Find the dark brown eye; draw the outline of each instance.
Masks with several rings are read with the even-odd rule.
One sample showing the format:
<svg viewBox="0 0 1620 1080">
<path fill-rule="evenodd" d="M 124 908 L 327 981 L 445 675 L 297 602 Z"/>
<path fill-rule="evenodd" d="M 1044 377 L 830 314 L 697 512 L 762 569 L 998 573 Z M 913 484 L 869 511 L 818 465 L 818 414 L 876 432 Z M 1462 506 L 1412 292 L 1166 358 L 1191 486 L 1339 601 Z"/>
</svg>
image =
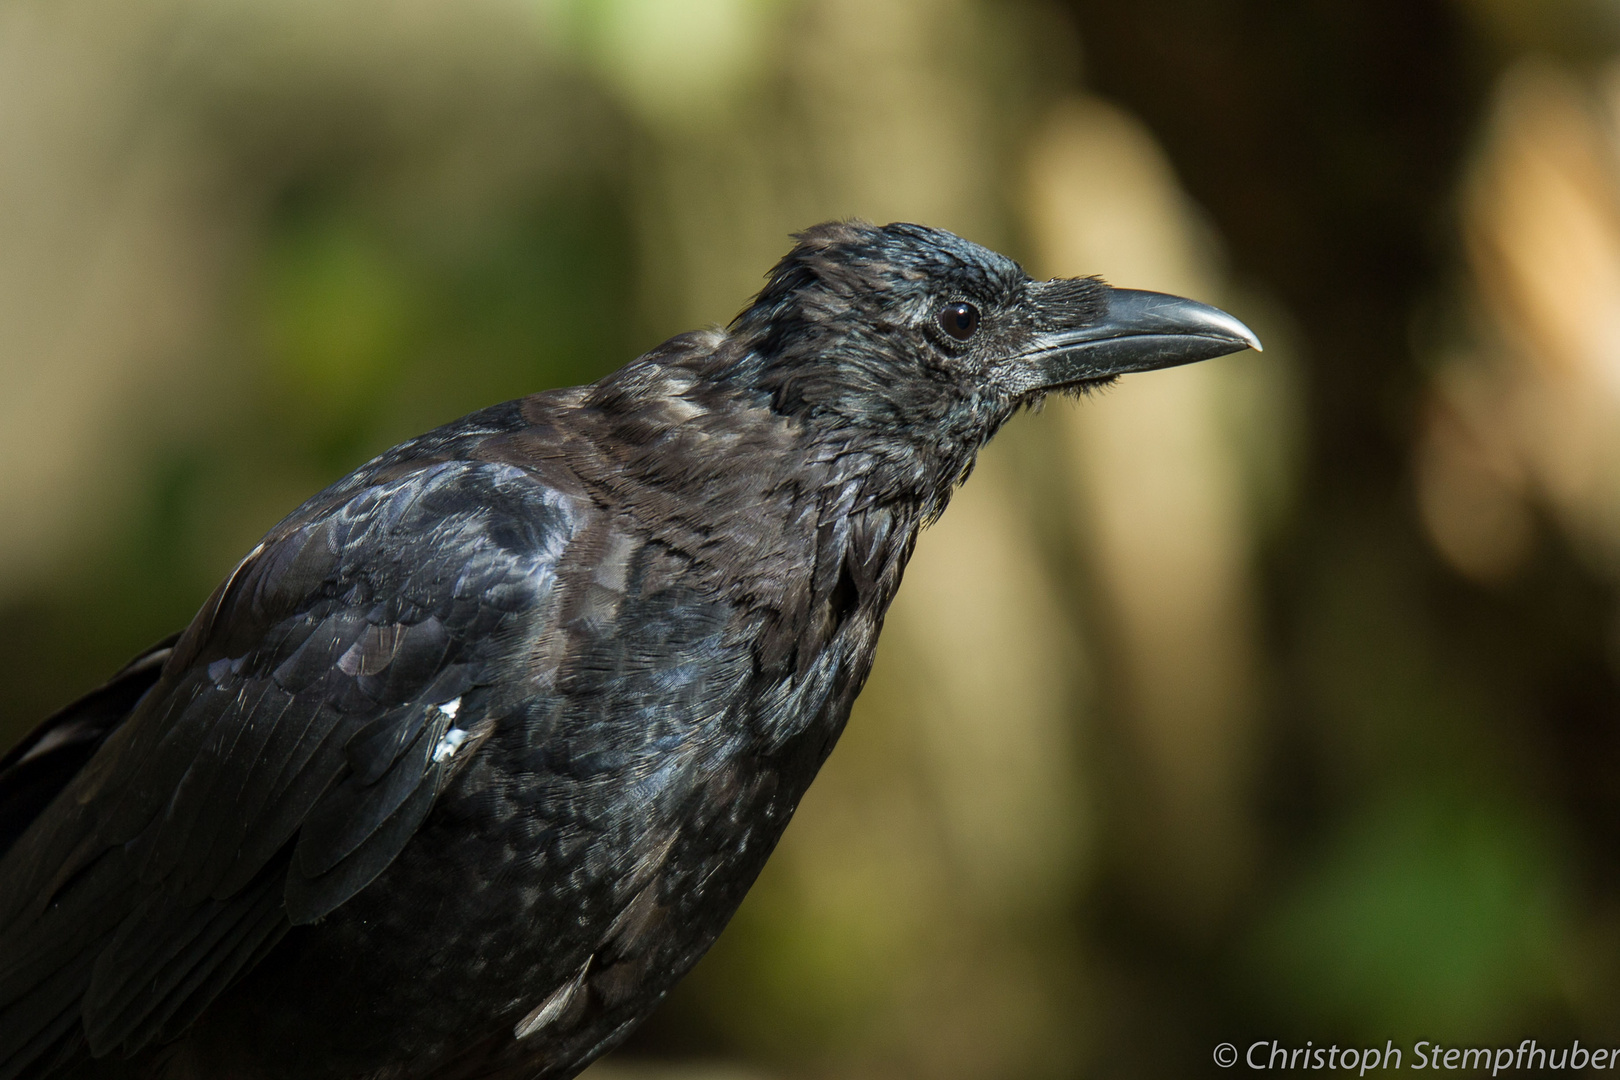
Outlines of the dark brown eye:
<svg viewBox="0 0 1620 1080">
<path fill-rule="evenodd" d="M 974 305 L 964 302 L 955 302 L 946 305 L 941 309 L 937 317 L 940 327 L 952 338 L 965 341 L 975 333 L 979 325 L 980 313 Z"/>
</svg>

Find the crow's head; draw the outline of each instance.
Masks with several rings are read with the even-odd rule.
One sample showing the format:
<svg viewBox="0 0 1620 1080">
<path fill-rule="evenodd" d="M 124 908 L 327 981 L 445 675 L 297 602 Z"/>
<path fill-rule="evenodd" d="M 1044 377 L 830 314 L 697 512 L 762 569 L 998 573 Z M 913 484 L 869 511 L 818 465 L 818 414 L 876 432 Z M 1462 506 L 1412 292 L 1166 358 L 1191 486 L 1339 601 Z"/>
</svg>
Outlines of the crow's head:
<svg viewBox="0 0 1620 1080">
<path fill-rule="evenodd" d="M 1113 288 L 1096 278 L 1033 280 L 1012 260 L 944 231 L 901 222 L 880 227 L 858 222 L 834 222 L 811 227 L 773 270 L 764 289 L 731 326 L 732 340 L 747 351 L 731 373 L 770 398 L 781 411 L 931 447 L 947 460 L 971 456 L 1015 410 L 1055 390 L 1085 389 L 1126 373 L 1176 365 L 1261 346 L 1250 329 L 1220 310 L 1177 297 Z"/>
</svg>

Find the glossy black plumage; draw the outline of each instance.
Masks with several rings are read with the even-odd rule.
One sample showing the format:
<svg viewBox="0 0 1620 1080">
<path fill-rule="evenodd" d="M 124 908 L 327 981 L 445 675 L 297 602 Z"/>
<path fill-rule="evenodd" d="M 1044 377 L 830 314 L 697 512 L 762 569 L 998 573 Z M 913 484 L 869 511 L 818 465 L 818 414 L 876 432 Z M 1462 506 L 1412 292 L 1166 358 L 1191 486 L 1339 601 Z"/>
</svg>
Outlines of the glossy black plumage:
<svg viewBox="0 0 1620 1080">
<path fill-rule="evenodd" d="M 709 946 L 742 898 L 844 725 L 919 529 L 940 513 L 980 447 L 1015 410 L 1048 391 L 1245 348 L 1253 336 L 1223 313 L 1172 298 L 1113 290 L 1094 279 L 1033 283 L 1011 261 L 934 229 L 837 223 L 811 229 L 729 330 L 681 335 L 593 386 L 550 392 L 481 411 L 386 453 L 295 510 L 237 567 L 185 631 L 43 725 L 0 764 L 0 1078 L 60 1076 L 278 1079 L 568 1077 L 625 1035 Z"/>
</svg>

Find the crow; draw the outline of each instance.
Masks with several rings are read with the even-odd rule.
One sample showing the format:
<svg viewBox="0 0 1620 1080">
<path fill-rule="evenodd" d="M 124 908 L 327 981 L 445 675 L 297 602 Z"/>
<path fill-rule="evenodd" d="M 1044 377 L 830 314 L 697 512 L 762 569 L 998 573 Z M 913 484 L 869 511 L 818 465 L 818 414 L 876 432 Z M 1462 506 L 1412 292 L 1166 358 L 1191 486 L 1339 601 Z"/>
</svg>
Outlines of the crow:
<svg viewBox="0 0 1620 1080">
<path fill-rule="evenodd" d="M 1013 261 L 946 232 L 911 224 L 831 222 L 806 230 L 730 327 L 679 335 L 590 386 L 549 391 L 482 410 L 383 453 L 294 510 L 236 565 L 188 626 L 43 723 L 0 763 L 0 1080 L 53 1077 L 189 1080 L 452 1080 L 571 1077 L 624 1038 L 710 946 L 742 900 L 845 724 L 920 529 L 938 518 L 984 444 L 1020 407 L 1132 373 L 1260 347 L 1248 328 L 1222 311 L 1173 296 L 1112 288 L 1097 278 L 1034 281 Z"/>
</svg>

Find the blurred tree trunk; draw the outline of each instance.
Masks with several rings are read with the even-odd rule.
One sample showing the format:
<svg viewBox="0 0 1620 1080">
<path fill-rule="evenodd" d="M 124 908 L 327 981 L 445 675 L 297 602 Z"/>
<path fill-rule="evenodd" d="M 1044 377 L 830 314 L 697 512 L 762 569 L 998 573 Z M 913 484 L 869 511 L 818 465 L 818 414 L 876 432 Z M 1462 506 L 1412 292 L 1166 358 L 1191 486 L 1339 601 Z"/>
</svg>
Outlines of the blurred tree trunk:
<svg viewBox="0 0 1620 1080">
<path fill-rule="evenodd" d="M 1453 197 L 1461 159 L 1489 86 L 1484 44 L 1447 0 L 1371 0 L 1355 3 L 1277 3 L 1266 0 L 1145 0 L 1128 6 L 1100 0 L 1069 0 L 1081 30 L 1088 84 L 1138 113 L 1161 138 L 1186 187 L 1216 220 L 1238 271 L 1259 277 L 1285 301 L 1302 324 L 1311 366 L 1312 492 L 1328 500 L 1387 493 L 1405 467 L 1408 441 L 1401 408 L 1413 399 L 1420 376 L 1409 349 L 1414 300 L 1432 296 L 1447 260 Z"/>
</svg>

